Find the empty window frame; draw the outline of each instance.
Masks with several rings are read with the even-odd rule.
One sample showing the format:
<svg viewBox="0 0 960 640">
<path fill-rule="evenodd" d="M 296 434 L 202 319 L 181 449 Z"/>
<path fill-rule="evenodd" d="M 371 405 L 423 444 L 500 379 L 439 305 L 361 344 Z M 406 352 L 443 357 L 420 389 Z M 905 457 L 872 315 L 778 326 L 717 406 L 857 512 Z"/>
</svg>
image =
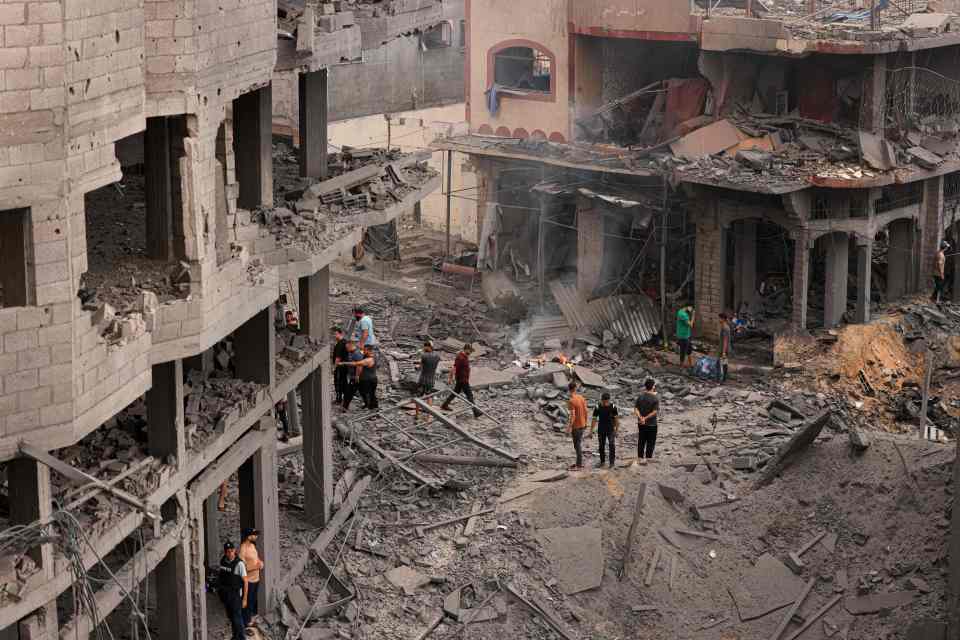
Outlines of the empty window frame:
<svg viewBox="0 0 960 640">
<path fill-rule="evenodd" d="M 30 210 L 25 208 L 0 211 L 0 308 L 26 306 L 31 303 L 28 272 L 28 257 L 30 246 Z"/>
<path fill-rule="evenodd" d="M 451 47 L 453 43 L 452 39 L 453 29 L 451 23 L 445 21 L 431 27 L 422 32 L 421 38 L 424 48 L 428 50 L 447 48 Z"/>
<path fill-rule="evenodd" d="M 553 70 L 553 60 L 551 56 L 544 52 L 534 48 L 525 46 L 515 46 L 502 49 L 494 53 L 494 82 L 502 87 L 518 90 L 543 93 L 551 93 L 553 84 L 552 74 Z"/>
</svg>

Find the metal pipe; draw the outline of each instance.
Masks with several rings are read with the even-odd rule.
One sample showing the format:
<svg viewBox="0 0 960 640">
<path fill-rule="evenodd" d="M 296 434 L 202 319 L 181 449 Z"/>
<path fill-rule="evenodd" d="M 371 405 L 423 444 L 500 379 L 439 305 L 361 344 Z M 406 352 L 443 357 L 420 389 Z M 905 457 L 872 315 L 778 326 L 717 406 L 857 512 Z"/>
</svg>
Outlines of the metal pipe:
<svg viewBox="0 0 960 640">
<path fill-rule="evenodd" d="M 452 151 L 447 150 L 447 164 L 446 168 L 447 178 L 446 205 L 446 251 L 445 255 L 449 257 L 451 254 L 451 217 L 452 195 Z"/>
</svg>

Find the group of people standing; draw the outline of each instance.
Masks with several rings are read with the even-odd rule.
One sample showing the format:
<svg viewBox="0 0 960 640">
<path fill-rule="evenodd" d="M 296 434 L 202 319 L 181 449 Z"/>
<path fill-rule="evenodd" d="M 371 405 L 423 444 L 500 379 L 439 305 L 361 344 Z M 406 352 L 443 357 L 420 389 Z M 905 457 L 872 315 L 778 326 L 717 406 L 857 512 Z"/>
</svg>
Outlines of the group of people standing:
<svg viewBox="0 0 960 640">
<path fill-rule="evenodd" d="M 360 396 L 364 409 L 376 409 L 380 407 L 377 397 L 378 371 L 380 356 L 372 318 L 366 314 L 362 307 L 358 306 L 353 309 L 354 318 L 353 329 L 348 337 L 341 327 L 334 327 L 333 331 L 335 340 L 332 356 L 334 370 L 335 404 L 345 411 L 349 410 L 351 402 L 356 395 Z"/>
<path fill-rule="evenodd" d="M 224 553 L 221 559 L 217 576 L 217 592 L 224 606 L 231 625 L 231 640 L 244 640 L 250 628 L 259 621 L 258 604 L 260 583 L 264 565 L 256 546 L 260 531 L 254 528 L 247 528 L 242 531 L 242 540 L 238 550 L 230 540 L 224 544 Z"/>
</svg>

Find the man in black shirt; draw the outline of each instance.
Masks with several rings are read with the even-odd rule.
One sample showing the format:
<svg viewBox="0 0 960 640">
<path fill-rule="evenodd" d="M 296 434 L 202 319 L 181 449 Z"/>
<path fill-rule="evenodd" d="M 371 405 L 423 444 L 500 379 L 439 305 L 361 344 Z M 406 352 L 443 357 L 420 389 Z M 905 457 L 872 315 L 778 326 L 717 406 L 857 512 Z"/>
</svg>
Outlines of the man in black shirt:
<svg viewBox="0 0 960 640">
<path fill-rule="evenodd" d="M 341 405 L 343 401 L 345 392 L 347 385 L 348 368 L 336 366 L 342 362 L 346 362 L 348 358 L 347 350 L 343 330 L 338 326 L 333 328 L 335 343 L 332 354 L 334 373 L 335 399 L 335 404 Z"/>
<path fill-rule="evenodd" d="M 602 468 L 605 461 L 605 443 L 609 443 L 609 468 L 613 469 L 615 465 L 615 441 L 619 425 L 618 408 L 611 402 L 609 393 L 602 393 L 601 402 L 594 410 L 591 425 L 591 435 L 595 432 L 599 421 L 599 436 L 598 434 L 600 462 L 595 467 Z"/>
<path fill-rule="evenodd" d="M 639 396 L 636 402 L 634 412 L 638 420 L 638 459 L 640 464 L 646 464 L 646 460 L 653 457 L 657 434 L 657 418 L 659 407 L 659 399 L 656 389 L 656 383 L 651 377 L 645 381 L 645 392 Z"/>
</svg>

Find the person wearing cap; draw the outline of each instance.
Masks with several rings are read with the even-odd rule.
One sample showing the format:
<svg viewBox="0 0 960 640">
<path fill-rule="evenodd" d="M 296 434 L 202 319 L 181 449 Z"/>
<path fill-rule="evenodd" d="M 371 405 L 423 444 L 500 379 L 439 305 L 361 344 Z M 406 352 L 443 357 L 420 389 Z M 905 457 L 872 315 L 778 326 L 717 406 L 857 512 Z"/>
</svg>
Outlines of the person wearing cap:
<svg viewBox="0 0 960 640">
<path fill-rule="evenodd" d="M 449 378 L 449 383 L 455 385 L 453 393 L 450 394 L 441 407 L 445 411 L 450 411 L 450 404 L 457 395 L 461 394 L 466 397 L 471 404 L 475 404 L 474 398 L 470 384 L 470 367 L 469 358 L 473 351 L 471 343 L 466 343 L 456 357 L 453 368 L 450 373 Z M 479 418 L 482 414 L 478 409 L 474 408 L 473 413 L 475 417 Z"/>
<path fill-rule="evenodd" d="M 242 532 L 242 539 L 239 551 L 239 556 L 247 571 L 247 596 L 242 611 L 243 623 L 245 627 L 250 627 L 258 616 L 258 596 L 261 574 L 264 564 L 259 555 L 256 544 L 260 532 L 254 528 L 245 528 Z"/>
<path fill-rule="evenodd" d="M 221 558 L 218 573 L 218 593 L 223 604 L 232 629 L 232 640 L 245 640 L 245 626 L 243 616 L 243 612 L 248 603 L 248 578 L 246 566 L 239 556 L 233 543 L 228 541 L 224 545 L 224 554 Z"/>
<path fill-rule="evenodd" d="M 600 404 L 594 410 L 591 425 L 591 436 L 596 432 L 599 421 L 599 430 L 598 439 L 600 460 L 596 467 L 601 469 L 604 465 L 606 457 L 605 445 L 609 445 L 609 469 L 615 469 L 615 442 L 619 426 L 619 414 L 618 409 L 611 401 L 611 395 L 605 391 L 602 395 Z"/>
<path fill-rule="evenodd" d="M 377 347 L 377 340 L 374 331 L 373 321 L 371 317 L 366 315 L 362 307 L 356 306 L 353 311 L 355 320 L 355 324 L 352 337 L 360 349 L 368 345 L 375 348 Z"/>
<path fill-rule="evenodd" d="M 946 252 L 950 247 L 949 242 L 943 241 L 940 246 L 935 258 L 934 289 L 932 296 L 932 302 L 939 303 L 944 292 L 945 284 L 945 274 Z"/>
</svg>

